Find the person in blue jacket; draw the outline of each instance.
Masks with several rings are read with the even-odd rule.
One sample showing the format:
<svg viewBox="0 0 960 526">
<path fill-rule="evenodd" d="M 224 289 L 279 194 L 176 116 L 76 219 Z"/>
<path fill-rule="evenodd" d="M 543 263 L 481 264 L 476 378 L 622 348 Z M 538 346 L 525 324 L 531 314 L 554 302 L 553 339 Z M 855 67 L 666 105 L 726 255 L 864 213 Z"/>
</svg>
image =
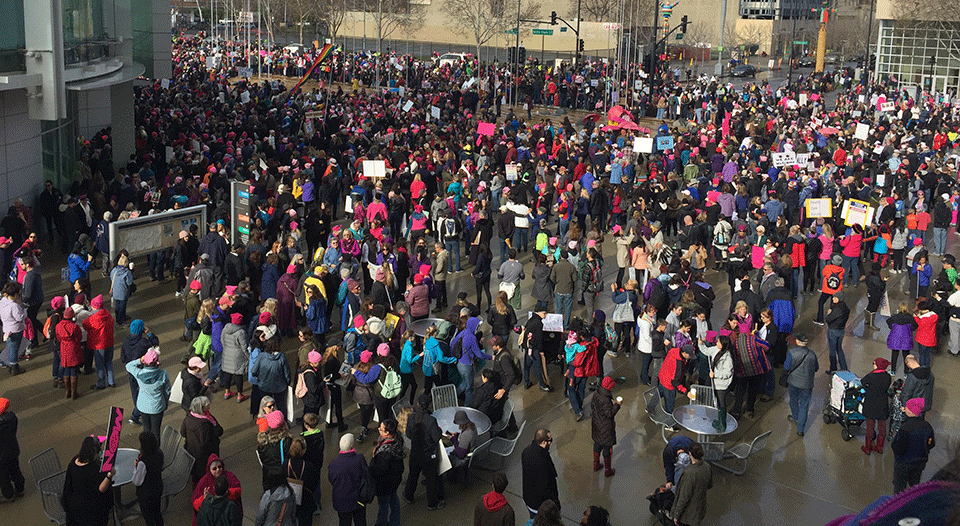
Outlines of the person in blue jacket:
<svg viewBox="0 0 960 526">
<path fill-rule="evenodd" d="M 422 369 L 425 381 L 424 388 L 425 393 L 429 393 L 434 385 L 440 385 L 446 381 L 446 370 L 442 364 L 439 368 L 439 373 L 435 372 L 434 365 L 438 363 L 449 365 L 458 362 L 455 356 L 446 356 L 436 336 L 439 331 L 437 325 L 432 325 L 425 331 L 425 336 Z"/>
<path fill-rule="evenodd" d="M 167 403 L 170 397 L 172 386 L 167 372 L 160 367 L 159 352 L 156 347 L 151 347 L 141 358 L 133 360 L 126 364 L 126 368 L 129 374 L 137 380 L 139 387 L 139 391 L 135 402 L 136 408 L 141 414 L 144 430 L 151 432 L 159 439 L 162 423 L 163 414 L 167 407 Z"/>
<path fill-rule="evenodd" d="M 89 254 L 82 254 L 82 246 L 79 242 L 74 245 L 73 251 L 68 258 L 69 278 L 71 283 L 75 283 L 78 279 L 87 277 L 89 268 L 92 264 L 93 256 Z"/>
<path fill-rule="evenodd" d="M 416 353 L 414 345 L 416 338 L 414 331 L 408 329 L 403 335 L 403 344 L 399 366 L 399 370 L 402 382 L 402 390 L 399 398 L 402 399 L 408 388 L 410 388 L 409 401 L 412 406 L 416 398 L 417 386 L 416 379 L 413 373 L 413 365 L 424 357 L 424 352 Z"/>
<path fill-rule="evenodd" d="M 463 397 L 466 405 L 471 406 L 473 399 L 474 365 L 476 359 L 491 360 L 492 356 L 483 352 L 476 337 L 476 333 L 481 321 L 478 317 L 470 317 L 466 324 L 466 328 L 458 333 L 451 342 L 451 350 L 456 348 L 458 341 L 462 340 L 461 345 L 462 352 L 456 366 L 461 377 L 460 383 L 457 388 L 458 395 Z"/>
</svg>

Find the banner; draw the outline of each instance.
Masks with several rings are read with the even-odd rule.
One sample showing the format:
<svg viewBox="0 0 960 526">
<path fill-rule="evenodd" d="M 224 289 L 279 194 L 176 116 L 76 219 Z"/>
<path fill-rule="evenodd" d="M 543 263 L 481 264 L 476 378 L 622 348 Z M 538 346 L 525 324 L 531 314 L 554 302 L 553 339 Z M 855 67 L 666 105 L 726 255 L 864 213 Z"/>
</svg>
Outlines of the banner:
<svg viewBox="0 0 960 526">
<path fill-rule="evenodd" d="M 296 94 L 300 87 L 309 77 L 315 69 L 321 62 L 332 54 L 333 48 L 332 44 L 326 44 L 319 52 L 316 58 L 305 74 L 297 83 L 291 92 L 291 94 Z"/>
<path fill-rule="evenodd" d="M 120 438 L 123 419 L 123 409 L 119 407 L 111 407 L 105 444 L 103 455 L 103 459 L 100 471 L 102 473 L 109 473 L 114 467 L 117 451 L 120 445 Z"/>
<path fill-rule="evenodd" d="M 658 151 L 663 151 L 671 149 L 674 147 L 674 140 L 673 136 L 657 136 L 656 139 L 656 146 Z"/>
<path fill-rule="evenodd" d="M 639 153 L 652 153 L 653 149 L 653 138 L 647 137 L 635 137 L 634 142 L 633 151 Z"/>
</svg>

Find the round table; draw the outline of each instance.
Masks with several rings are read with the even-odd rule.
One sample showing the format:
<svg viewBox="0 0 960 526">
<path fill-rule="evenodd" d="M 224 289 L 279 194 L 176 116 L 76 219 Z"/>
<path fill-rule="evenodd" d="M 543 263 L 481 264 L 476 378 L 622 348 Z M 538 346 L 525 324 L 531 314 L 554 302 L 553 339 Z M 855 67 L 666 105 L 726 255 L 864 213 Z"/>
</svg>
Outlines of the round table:
<svg viewBox="0 0 960 526">
<path fill-rule="evenodd" d="M 139 450 L 128 448 L 118 448 L 114 465 L 116 472 L 113 479 L 113 486 L 118 487 L 131 483 L 133 480 L 135 466 L 135 462 L 139 455 Z"/>
<path fill-rule="evenodd" d="M 736 430 L 738 425 L 737 420 L 732 416 L 727 413 L 726 422 L 726 430 L 720 431 L 713 427 L 713 422 L 719 418 L 719 409 L 710 406 L 695 404 L 687 404 L 676 408 L 673 412 L 673 416 L 679 425 L 688 430 L 698 435 L 698 440 L 703 441 L 708 437 L 714 435 L 721 435 L 730 433 Z"/>
<path fill-rule="evenodd" d="M 428 318 L 430 317 L 412 321 L 409 329 L 413 331 L 415 335 L 423 338 L 427 329 L 432 325 L 445 321 L 443 318 Z"/>
<path fill-rule="evenodd" d="M 469 419 L 475 424 L 478 438 L 483 436 L 488 433 L 492 425 L 490 419 L 483 413 L 475 409 L 468 407 L 452 406 L 435 411 L 433 414 L 441 430 L 444 432 L 456 433 L 460 431 L 459 426 L 454 423 L 455 414 L 460 410 L 465 411 Z"/>
</svg>

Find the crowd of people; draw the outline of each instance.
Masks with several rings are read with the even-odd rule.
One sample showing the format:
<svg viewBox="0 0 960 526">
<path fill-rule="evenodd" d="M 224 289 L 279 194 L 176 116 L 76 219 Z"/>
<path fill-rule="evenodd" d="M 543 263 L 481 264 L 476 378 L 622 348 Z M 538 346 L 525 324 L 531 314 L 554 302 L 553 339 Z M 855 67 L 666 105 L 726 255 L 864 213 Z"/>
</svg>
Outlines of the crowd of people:
<svg viewBox="0 0 960 526">
<path fill-rule="evenodd" d="M 400 497 L 413 504 L 422 474 L 428 511 L 447 504 L 441 458 L 461 472 L 478 443 L 476 424 L 465 411 L 454 418 L 455 430 L 441 430 L 432 412 L 431 387 L 454 384 L 460 405 L 483 413 L 509 437 L 518 428 L 503 407 L 525 387 L 551 392 L 558 376 L 577 421 L 590 417 L 595 470 L 615 477 L 616 415 L 624 401 L 605 367 L 638 357 L 640 385 L 655 387 L 666 412 L 673 412 L 678 394 L 695 399 L 694 385 L 713 385 L 719 412 L 714 428 L 726 430 L 727 414 L 748 420 L 785 385 L 796 434 L 804 436 L 818 360 L 807 336 L 794 330 L 801 296 L 810 295 L 820 307 L 814 323 L 826 326 L 830 373 L 847 370 L 845 343 L 858 318 L 847 304 L 862 282 L 867 294 L 863 334 L 874 335 L 877 320 L 888 317 L 890 360 L 880 357 L 864 372 L 865 454 L 882 453 L 887 435 L 894 451 L 894 492 L 917 485 L 935 440 L 926 416 L 935 411 L 932 354 L 960 354 L 960 283 L 948 245 L 960 202 L 955 152 L 960 109 L 945 95 L 912 95 L 894 85 L 841 82 L 828 105 L 825 79 L 803 79 L 791 86 L 749 84 L 739 91 L 716 81 L 664 84 L 652 98 L 635 97 L 603 118 L 530 119 L 503 107 L 492 75 L 464 85 L 486 66 L 417 64 L 415 71 L 387 75 L 385 91 L 359 91 L 340 85 L 291 93 L 280 83 L 232 80 L 233 63 L 207 69 L 208 43 L 184 36 L 174 42 L 174 80 L 136 88 L 136 152 L 115 171 L 109 129 L 85 142 L 71 187 L 60 190 L 48 182 L 32 210 L 17 202 L 2 221 L 4 366 L 17 375 L 48 338 L 53 386 L 75 401 L 85 389 L 115 387 L 114 349 L 118 345 L 135 407 L 129 423 L 143 426 L 135 484 L 146 524 L 160 524 L 161 427 L 174 386 L 182 392 L 184 446 L 196 460 L 192 476 L 196 525 L 241 523 L 240 481 L 224 466 L 213 397 L 249 404 L 263 476 L 255 523 L 309 526 L 322 503 L 325 428 L 337 429 L 339 452 L 326 468 L 329 493 L 341 525 L 366 524 L 366 506 L 378 500 L 377 525 L 400 524 Z M 109 222 L 196 205 L 207 206 L 207 231 L 183 230 L 175 247 L 148 254 L 149 276 L 156 282 L 171 276 L 183 310 L 181 373 L 169 375 L 149 318 L 129 319 L 127 311 L 136 295 L 132 256 L 123 248 L 110 260 Z M 663 453 L 668 481 L 651 496 L 676 524 L 701 525 L 712 480 L 701 445 L 677 436 Z M 70 524 L 105 524 L 109 516 L 111 474 L 98 472 L 99 441 L 88 437 L 68 466 L 62 502 Z M 524 503 L 534 526 L 561 524 L 551 431 L 539 428 L 521 455 Z M 14 415 L 0 398 L 0 489 L 7 500 L 23 494 Z M 476 524 L 515 524 L 515 513 L 503 496 L 508 480 L 500 472 L 476 509 Z M 66 295 L 45 296 L 39 266 L 58 245 L 66 257 Z M 250 184 L 249 231 L 239 235 L 229 206 L 232 180 Z M 681 120 L 646 133 L 632 129 L 648 103 Z M 592 505 L 580 523 L 606 526 L 608 511 Z M 347 396 L 360 407 L 353 433 L 343 415 Z M 923 491 L 956 494 L 958 486 L 935 480 Z M 355 447 L 370 438 L 375 446 L 368 460 Z M 725 283 L 731 291 L 729 306 L 716 303 Z M 304 410 L 289 414 L 290 388 Z M 886 286 L 890 277 L 906 271 L 901 288 Z M 384 173 L 372 174 L 364 161 L 382 162 Z M 354 74 L 370 75 L 354 60 Z M 90 280 L 98 264 L 104 280 Z"/>
</svg>

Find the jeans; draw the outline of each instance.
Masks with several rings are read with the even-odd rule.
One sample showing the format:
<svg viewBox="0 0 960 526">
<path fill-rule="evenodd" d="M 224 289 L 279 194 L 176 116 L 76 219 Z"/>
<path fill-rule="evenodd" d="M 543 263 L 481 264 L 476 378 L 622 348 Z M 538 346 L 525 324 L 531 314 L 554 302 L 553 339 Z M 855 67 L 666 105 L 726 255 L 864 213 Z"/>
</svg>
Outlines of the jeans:
<svg viewBox="0 0 960 526">
<path fill-rule="evenodd" d="M 676 396 L 676 390 L 668 389 L 661 384 L 657 384 L 657 388 L 660 394 L 665 411 L 669 414 L 672 414 L 675 406 Z"/>
<path fill-rule="evenodd" d="M 563 239 L 567 232 L 569 228 L 570 219 L 560 219 L 558 225 L 558 233 L 559 239 Z"/>
<path fill-rule="evenodd" d="M 338 512 L 339 526 L 366 526 L 367 523 L 366 518 L 366 506 L 361 506 L 352 512 Z"/>
<path fill-rule="evenodd" d="M 859 266 L 858 257 L 852 257 L 843 255 L 842 258 L 845 279 L 844 280 L 846 284 L 850 284 L 857 285 L 859 282 Z"/>
<path fill-rule="evenodd" d="M 23 340 L 22 332 L 15 333 L 11 333 L 8 337 L 5 349 L 8 355 L 6 362 L 7 365 L 14 366 L 18 364 L 18 360 L 19 350 L 22 344 Z"/>
<path fill-rule="evenodd" d="M 152 279 L 160 280 L 164 279 L 164 271 L 166 259 L 166 250 L 161 250 L 149 254 L 148 261 L 150 274 Z"/>
<path fill-rule="evenodd" d="M 19 465 L 19 457 L 10 455 L 12 456 L 0 462 L 0 494 L 6 499 L 10 499 L 19 493 L 23 493 L 25 489 L 25 479 Z"/>
<path fill-rule="evenodd" d="M 573 377 L 573 367 L 569 367 L 568 372 L 571 377 L 566 379 L 566 388 L 568 399 L 575 414 L 580 415 L 583 411 L 583 401 L 585 397 L 586 377 Z"/>
<path fill-rule="evenodd" d="M 504 262 L 508 260 L 509 247 L 506 240 L 500 239 L 500 263 Z"/>
<path fill-rule="evenodd" d="M 825 292 L 822 292 L 818 301 L 818 308 L 816 320 L 817 322 L 822 323 L 824 322 L 824 305 L 832 299 L 832 295 Z"/>
<path fill-rule="evenodd" d="M 377 515 L 376 526 L 400 526 L 400 515 L 399 511 L 400 503 L 397 493 L 395 491 L 387 495 L 377 495 L 378 505 L 379 506 Z"/>
<path fill-rule="evenodd" d="M 804 432 L 806 425 L 809 405 L 812 395 L 812 389 L 803 389 L 788 385 L 789 401 L 789 405 L 791 413 L 796 422 L 798 432 Z"/>
<path fill-rule="evenodd" d="M 214 382 L 218 381 L 221 372 L 222 366 L 222 353 L 213 352 L 209 361 L 209 370 L 208 379 Z"/>
<path fill-rule="evenodd" d="M 105 349 L 98 349 L 94 350 L 95 365 L 97 374 L 97 379 L 96 388 L 101 389 L 108 385 L 111 387 L 115 387 L 113 367 L 113 359 L 114 347 L 112 346 Z M 106 386 L 104 382 L 106 379 Z"/>
<path fill-rule="evenodd" d="M 457 361 L 457 369 L 461 377 L 460 383 L 457 388 L 458 394 L 463 396 L 465 405 L 471 406 L 473 399 L 473 383 L 474 379 L 473 368 L 473 363 L 464 363 Z"/>
<path fill-rule="evenodd" d="M 449 240 L 445 242 L 445 248 L 448 252 L 448 272 L 461 271 L 460 250 L 460 244 L 459 240 Z"/>
<path fill-rule="evenodd" d="M 642 358 L 641 359 L 641 369 L 640 367 L 641 382 L 645 385 L 649 385 L 651 381 L 650 373 L 649 373 L 652 360 L 652 353 L 640 353 Z M 625 349 L 629 351 L 631 349 Z"/>
<path fill-rule="evenodd" d="M 135 377 L 129 376 L 129 383 L 134 407 L 130 417 L 130 419 L 140 424 L 142 415 L 136 407 L 136 403 L 138 398 L 139 392 L 139 384 Z"/>
<path fill-rule="evenodd" d="M 803 282 L 803 267 L 798 267 L 793 268 L 792 275 L 791 292 L 793 300 L 797 298 L 801 289 L 801 285 Z"/>
<path fill-rule="evenodd" d="M 529 228 L 515 228 L 514 233 L 513 246 L 520 252 L 526 252 L 529 247 Z"/>
<path fill-rule="evenodd" d="M 126 312 L 128 299 L 118 299 L 114 298 L 115 320 L 117 324 L 122 324 L 129 319 Z"/>
<path fill-rule="evenodd" d="M 157 438 L 159 440 L 161 429 L 163 413 L 153 414 L 149 414 L 143 413 L 141 416 L 144 431 L 151 431 Z"/>
<path fill-rule="evenodd" d="M 563 318 L 563 326 L 565 330 L 569 325 L 570 318 L 573 299 L 573 294 L 567 294 L 555 293 L 555 314 L 562 314 Z"/>
<path fill-rule="evenodd" d="M 934 348 L 935 347 L 918 344 L 917 349 L 917 359 L 920 366 L 924 366 L 929 367 L 931 364 L 931 353 Z"/>
<path fill-rule="evenodd" d="M 827 329 L 827 337 L 829 349 L 830 371 L 840 370 L 848 370 L 844 352 L 842 348 L 844 333 L 843 329 Z"/>
<path fill-rule="evenodd" d="M 934 247 L 934 254 L 944 254 L 947 236 L 947 228 L 933 227 Z"/>
<path fill-rule="evenodd" d="M 960 354 L 960 319 L 954 318 L 949 319 L 949 329 L 950 337 L 948 350 L 951 354 L 956 355 Z"/>
<path fill-rule="evenodd" d="M 541 363 L 540 352 L 536 352 L 533 354 L 527 354 L 524 358 L 524 372 L 523 370 L 524 385 L 531 385 L 530 376 L 531 369 L 535 374 L 535 376 L 541 387 L 548 387 L 543 377 L 543 373 Z"/>
</svg>

